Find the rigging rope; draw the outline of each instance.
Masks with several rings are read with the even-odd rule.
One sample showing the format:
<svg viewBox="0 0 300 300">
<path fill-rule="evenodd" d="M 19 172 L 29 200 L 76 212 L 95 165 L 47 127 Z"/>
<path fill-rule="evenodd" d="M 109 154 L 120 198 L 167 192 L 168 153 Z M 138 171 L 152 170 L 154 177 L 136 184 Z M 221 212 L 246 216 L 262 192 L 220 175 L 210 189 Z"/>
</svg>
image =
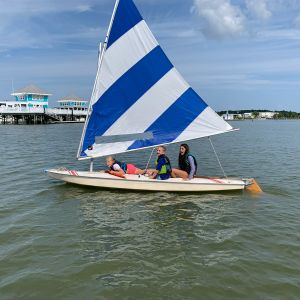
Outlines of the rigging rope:
<svg viewBox="0 0 300 300">
<path fill-rule="evenodd" d="M 156 148 L 154 147 L 152 150 L 151 154 L 147 163 L 145 170 L 147 171 L 152 157 L 153 156 L 153 152 L 154 152 Z"/>
<path fill-rule="evenodd" d="M 211 145 L 216 157 L 220 167 L 222 171 L 225 178 L 227 178 L 227 176 L 223 167 L 220 160 L 218 155 L 212 142 L 211 137 L 208 137 L 209 140 Z"/>
</svg>

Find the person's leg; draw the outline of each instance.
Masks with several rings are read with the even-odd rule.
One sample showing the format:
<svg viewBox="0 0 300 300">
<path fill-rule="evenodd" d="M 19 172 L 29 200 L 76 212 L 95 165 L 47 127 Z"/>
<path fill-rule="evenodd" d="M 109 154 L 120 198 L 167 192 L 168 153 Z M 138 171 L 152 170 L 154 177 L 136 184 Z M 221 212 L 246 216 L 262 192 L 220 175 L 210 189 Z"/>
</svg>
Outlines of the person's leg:
<svg viewBox="0 0 300 300">
<path fill-rule="evenodd" d="M 138 168 L 135 165 L 131 164 L 127 164 L 127 174 L 132 174 L 137 175 L 144 174 L 145 172 L 145 170 L 142 170 Z"/>
<path fill-rule="evenodd" d="M 172 169 L 172 177 L 174 178 L 178 177 L 183 179 L 187 179 L 188 177 L 188 173 L 185 171 L 179 169 L 173 168 Z"/>
<path fill-rule="evenodd" d="M 136 167 L 132 164 L 127 164 L 127 169 L 126 173 L 128 174 L 132 174 L 131 175 L 135 174 Z"/>
<path fill-rule="evenodd" d="M 135 174 L 136 175 L 141 175 L 145 173 L 145 170 L 144 170 L 137 168 L 136 167 Z"/>
<path fill-rule="evenodd" d="M 157 170 L 153 169 L 147 169 L 146 172 L 148 175 L 151 175 Z"/>
</svg>

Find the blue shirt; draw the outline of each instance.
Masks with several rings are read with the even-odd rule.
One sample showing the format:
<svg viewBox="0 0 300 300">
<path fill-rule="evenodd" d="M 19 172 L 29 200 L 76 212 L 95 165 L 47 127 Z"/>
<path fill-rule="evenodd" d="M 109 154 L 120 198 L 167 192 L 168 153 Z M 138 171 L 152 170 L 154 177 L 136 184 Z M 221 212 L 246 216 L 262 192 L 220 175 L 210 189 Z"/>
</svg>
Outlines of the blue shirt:
<svg viewBox="0 0 300 300">
<path fill-rule="evenodd" d="M 156 169 L 159 173 L 160 172 L 162 167 L 166 164 L 164 156 L 160 156 L 158 159 Z M 159 174 L 157 175 L 157 179 L 165 180 L 170 178 L 171 174 L 169 173 L 165 173 L 167 174 Z"/>
</svg>

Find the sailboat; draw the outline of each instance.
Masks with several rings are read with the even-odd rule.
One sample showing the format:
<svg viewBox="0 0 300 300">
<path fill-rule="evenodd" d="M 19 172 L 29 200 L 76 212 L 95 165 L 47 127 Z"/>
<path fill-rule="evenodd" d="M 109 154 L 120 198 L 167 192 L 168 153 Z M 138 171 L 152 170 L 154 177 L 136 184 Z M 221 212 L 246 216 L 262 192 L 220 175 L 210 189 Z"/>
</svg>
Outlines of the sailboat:
<svg viewBox="0 0 300 300">
<path fill-rule="evenodd" d="M 50 177 L 74 184 L 113 189 L 120 189 L 146 191 L 199 192 L 237 190 L 243 190 L 247 186 L 251 184 L 251 180 L 245 180 L 237 178 L 216 178 L 200 177 L 185 181 L 179 178 L 171 178 L 167 180 L 155 180 L 143 175 L 126 175 L 124 179 L 102 172 L 93 172 L 93 162 L 95 158 L 129 152 L 202 138 L 234 131 L 232 127 L 207 105 L 205 101 L 198 95 L 184 79 L 165 54 L 132 0 L 117 0 L 115 5 L 105 41 L 100 48 L 97 72 L 87 117 L 83 130 L 76 159 L 83 160 L 90 160 L 90 171 L 77 171 L 64 169 L 51 169 L 46 171 Z"/>
</svg>

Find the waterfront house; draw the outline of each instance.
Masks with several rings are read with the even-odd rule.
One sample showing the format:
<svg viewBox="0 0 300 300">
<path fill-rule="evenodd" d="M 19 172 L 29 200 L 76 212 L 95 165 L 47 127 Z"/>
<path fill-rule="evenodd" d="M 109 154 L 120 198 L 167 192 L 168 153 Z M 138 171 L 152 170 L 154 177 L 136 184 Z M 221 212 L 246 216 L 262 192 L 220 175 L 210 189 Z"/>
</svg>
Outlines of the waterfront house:
<svg viewBox="0 0 300 300">
<path fill-rule="evenodd" d="M 275 114 L 277 113 L 275 112 L 259 112 L 259 118 L 268 119 L 273 119 Z"/>
<path fill-rule="evenodd" d="M 233 114 L 225 113 L 227 114 L 223 114 L 222 117 L 224 120 L 229 121 L 243 119 L 243 115 L 241 114 Z"/>
<path fill-rule="evenodd" d="M 84 111 L 88 109 L 88 101 L 86 101 L 82 98 L 75 95 L 70 95 L 68 96 L 67 96 L 58 101 L 59 105 L 58 109 L 59 108 L 64 109 L 68 109 L 79 110 Z"/>
<path fill-rule="evenodd" d="M 48 108 L 48 103 L 49 97 L 51 94 L 34 85 L 29 85 L 25 87 L 20 89 L 10 95 L 14 96 L 16 101 L 13 101 L 9 104 L 15 106 L 13 107 L 18 107 L 26 109 L 31 108 Z"/>
<path fill-rule="evenodd" d="M 233 114 L 229 114 L 227 111 L 227 113 L 222 115 L 222 118 L 227 121 L 234 120 L 234 115 Z"/>
<path fill-rule="evenodd" d="M 244 113 L 243 116 L 244 119 L 253 119 L 254 117 L 252 112 L 248 113 Z"/>
<path fill-rule="evenodd" d="M 15 97 L 15 101 L 0 101 L 0 124 L 43 124 L 51 122 L 84 122 L 87 114 L 88 106 L 88 102 L 76 96 L 69 96 L 59 100 L 59 107 L 55 108 L 48 108 L 48 98 L 50 94 L 35 86 L 31 85 L 19 90 L 11 94 Z"/>
</svg>

